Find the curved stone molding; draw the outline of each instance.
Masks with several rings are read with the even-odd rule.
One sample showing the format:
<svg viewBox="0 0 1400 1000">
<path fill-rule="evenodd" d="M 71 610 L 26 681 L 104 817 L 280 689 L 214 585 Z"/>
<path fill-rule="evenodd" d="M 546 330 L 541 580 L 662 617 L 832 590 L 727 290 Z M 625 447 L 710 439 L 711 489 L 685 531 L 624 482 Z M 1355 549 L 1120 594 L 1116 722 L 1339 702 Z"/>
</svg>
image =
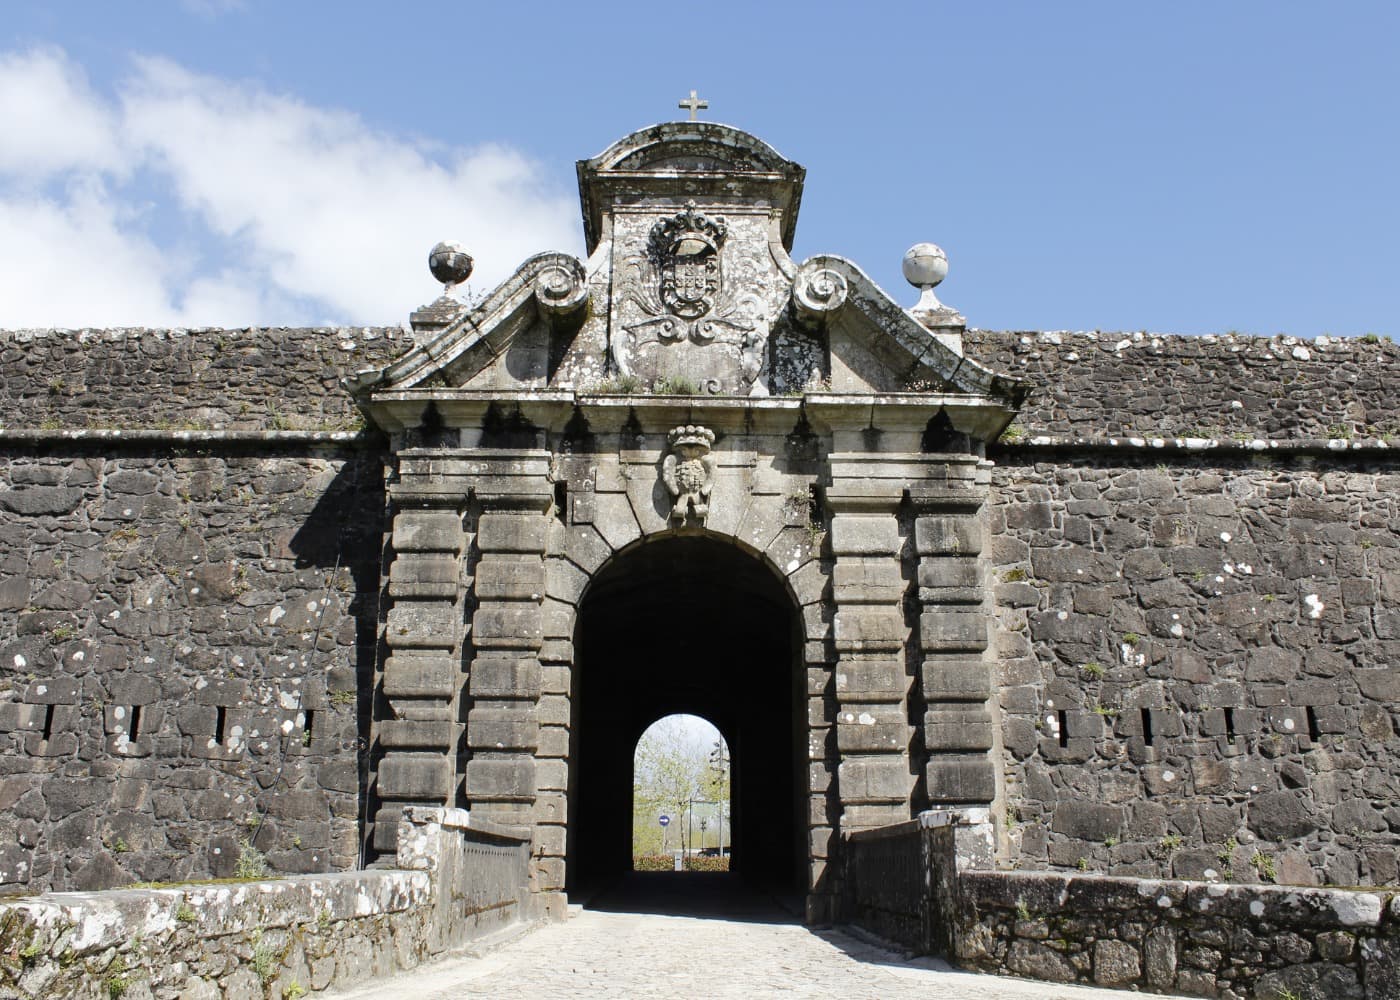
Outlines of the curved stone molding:
<svg viewBox="0 0 1400 1000">
<path fill-rule="evenodd" d="M 820 324 L 836 316 L 844 307 L 848 299 L 848 285 L 846 279 L 838 272 L 829 268 L 804 265 L 795 276 L 792 287 L 792 300 L 798 317 L 806 323 Z"/>
<path fill-rule="evenodd" d="M 584 274 L 583 264 L 571 254 L 548 252 L 530 257 L 505 281 L 475 306 L 462 312 L 443 328 L 386 367 L 359 371 L 343 378 L 342 385 L 358 400 L 364 400 L 370 392 L 390 386 L 398 390 L 418 388 L 477 344 L 485 335 L 484 330 L 490 329 L 529 308 L 532 300 L 539 301 L 537 278 L 553 283 L 551 272 L 557 272 L 561 289 L 563 281 L 583 280 L 574 276 Z M 570 293 L 563 292 L 561 297 L 568 300 Z"/>
<path fill-rule="evenodd" d="M 588 302 L 589 294 L 585 270 L 581 262 L 573 258 L 562 258 L 550 263 L 536 276 L 533 285 L 536 302 L 542 315 L 548 318 L 558 318 L 574 314 Z"/>
</svg>

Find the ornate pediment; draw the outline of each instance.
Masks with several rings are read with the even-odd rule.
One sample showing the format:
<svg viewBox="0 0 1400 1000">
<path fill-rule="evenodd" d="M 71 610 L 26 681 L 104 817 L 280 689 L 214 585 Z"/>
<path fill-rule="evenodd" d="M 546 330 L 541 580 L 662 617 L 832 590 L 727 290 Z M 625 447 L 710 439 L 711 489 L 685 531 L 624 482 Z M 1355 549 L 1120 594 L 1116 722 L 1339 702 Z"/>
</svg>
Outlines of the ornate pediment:
<svg viewBox="0 0 1400 1000">
<path fill-rule="evenodd" d="M 941 251 L 922 245 L 905 269 L 925 292 L 917 307 L 904 308 L 846 259 L 824 254 L 797 265 L 789 256 L 805 171 L 753 136 L 727 126 L 704 122 L 678 122 L 642 129 L 578 165 L 589 259 L 555 253 L 533 257 L 485 299 L 469 308 L 446 297 L 415 314 L 416 348 L 384 370 L 362 373 L 350 385 L 373 418 L 375 398 L 405 401 L 389 425 L 412 423 L 413 401 L 447 393 L 481 394 L 556 391 L 578 394 L 625 393 L 717 399 L 834 394 L 844 398 L 932 393 L 983 397 L 1008 420 L 1026 391 L 1022 382 L 998 374 L 961 353 L 962 316 L 937 301 L 930 290 L 947 270 Z M 979 435 L 996 426 L 998 419 L 979 417 Z"/>
</svg>

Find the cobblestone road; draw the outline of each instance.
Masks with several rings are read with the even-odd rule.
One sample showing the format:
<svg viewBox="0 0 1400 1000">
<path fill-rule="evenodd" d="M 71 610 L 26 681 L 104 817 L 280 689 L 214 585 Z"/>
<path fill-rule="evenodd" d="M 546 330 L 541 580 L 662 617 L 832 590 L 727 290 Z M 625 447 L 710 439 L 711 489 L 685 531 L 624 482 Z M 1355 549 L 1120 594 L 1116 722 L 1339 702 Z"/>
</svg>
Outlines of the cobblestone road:
<svg viewBox="0 0 1400 1000">
<path fill-rule="evenodd" d="M 741 906 L 729 901 L 723 917 L 708 913 L 705 906 L 689 906 L 690 916 L 636 911 L 657 908 L 615 897 L 601 901 L 602 909 L 574 909 L 569 920 L 524 935 L 480 957 L 452 958 L 407 976 L 361 988 L 342 999 L 457 1000 L 461 998 L 498 998 L 502 1000 L 560 1000 L 583 997 L 616 998 L 691 997 L 721 1000 L 775 996 L 798 998 L 879 998 L 883 1000 L 991 1000 L 995 998 L 1034 998 L 1038 1000 L 1123 1000 L 1127 993 L 965 974 L 924 958 L 910 961 L 841 931 L 805 929 L 772 905 L 750 896 Z"/>
</svg>

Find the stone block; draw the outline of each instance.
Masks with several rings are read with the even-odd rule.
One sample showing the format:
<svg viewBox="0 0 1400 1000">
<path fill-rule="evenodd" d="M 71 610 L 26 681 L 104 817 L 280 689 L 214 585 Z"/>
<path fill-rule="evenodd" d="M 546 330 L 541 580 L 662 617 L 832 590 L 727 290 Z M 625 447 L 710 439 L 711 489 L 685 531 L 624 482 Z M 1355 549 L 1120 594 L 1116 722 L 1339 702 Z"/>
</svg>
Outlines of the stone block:
<svg viewBox="0 0 1400 1000">
<path fill-rule="evenodd" d="M 200 678 L 194 685 L 194 700 L 200 704 L 227 708 L 241 705 L 249 699 L 248 685 L 246 681 L 229 678 Z"/>
<path fill-rule="evenodd" d="M 929 803 L 991 803 L 995 797 L 996 779 L 994 765 L 986 754 L 963 755 L 938 754 L 930 756 L 925 767 L 926 786 Z"/>
<path fill-rule="evenodd" d="M 38 731 L 43 729 L 47 712 L 46 707 L 41 705 L 14 703 L 0 704 L 0 732 L 29 731 Z"/>
<path fill-rule="evenodd" d="M 836 728 L 838 749 L 844 754 L 849 753 L 859 754 L 902 751 L 907 748 L 909 740 L 909 726 L 901 721 L 843 722 L 844 715 L 839 717 Z"/>
<path fill-rule="evenodd" d="M 591 526 L 571 526 L 565 533 L 565 540 L 561 550 L 567 558 L 589 574 L 595 573 L 612 556 L 612 549 L 600 534 Z"/>
<path fill-rule="evenodd" d="M 543 621 L 540 609 L 535 606 L 516 603 L 484 605 L 477 609 L 472 621 L 472 642 L 479 649 L 503 649 L 538 650 L 543 640 Z"/>
<path fill-rule="evenodd" d="M 148 705 L 161 699 L 161 690 L 159 684 L 152 678 L 131 672 L 127 672 L 111 678 L 107 683 L 109 699 L 115 703 L 129 706 Z"/>
<path fill-rule="evenodd" d="M 520 553 L 543 554 L 546 546 L 546 537 L 549 521 L 541 514 L 534 512 L 511 513 L 490 512 L 480 514 L 476 538 L 477 547 L 484 553 Z"/>
<path fill-rule="evenodd" d="M 808 605 L 821 600 L 828 595 L 829 576 L 821 561 L 815 557 L 806 561 L 790 572 L 789 583 L 795 598 L 800 605 Z"/>
<path fill-rule="evenodd" d="M 901 601 L 908 585 L 902 577 L 899 563 L 887 558 L 865 558 L 853 557 L 838 560 L 833 568 L 831 578 L 833 596 L 838 603 L 889 604 Z"/>
<path fill-rule="evenodd" d="M 943 701 L 959 701 L 978 702 L 985 701 L 991 694 L 991 666 L 981 658 L 930 656 L 923 661 L 922 672 L 923 696 L 930 702 Z"/>
<path fill-rule="evenodd" d="M 60 678 L 48 680 L 39 680 L 31 682 L 25 690 L 21 700 L 26 703 L 37 705 L 76 705 L 79 700 L 79 686 L 76 680 Z"/>
<path fill-rule="evenodd" d="M 535 796 L 535 761 L 528 756 L 516 756 L 504 759 L 476 758 L 469 762 L 466 769 L 466 794 L 473 803 L 484 800 L 511 802 L 531 802 Z"/>
<path fill-rule="evenodd" d="M 965 592 L 980 596 L 981 578 L 980 568 L 977 559 L 958 556 L 934 556 L 921 559 L 918 566 L 917 577 L 920 589 L 931 594 L 940 594 L 948 592 Z M 1036 591 L 1036 602 L 1040 595 Z"/>
<path fill-rule="evenodd" d="M 501 707 L 495 702 L 486 706 L 478 705 L 469 712 L 467 727 L 467 742 L 472 748 L 491 751 L 534 750 L 538 742 L 539 722 L 534 718 L 533 707 Z"/>
<path fill-rule="evenodd" d="M 545 655 L 552 643 L 548 640 L 541 651 L 539 691 L 543 693 L 568 695 L 571 689 L 571 656 L 549 657 Z"/>
<path fill-rule="evenodd" d="M 536 855 L 559 858 L 563 857 L 565 853 L 566 831 L 564 826 L 551 825 L 547 826 L 536 826 L 533 832 L 534 851 Z"/>
<path fill-rule="evenodd" d="M 546 573 L 543 561 L 533 556 L 515 557 L 486 556 L 477 564 L 474 585 L 474 594 L 480 601 L 499 600 L 540 601 L 544 595 L 546 583 Z"/>
<path fill-rule="evenodd" d="M 576 620 L 575 608 L 569 604 L 547 597 L 541 605 L 543 632 L 545 638 L 563 640 L 571 646 Z M 564 650 L 564 660 L 572 661 L 572 648 Z"/>
<path fill-rule="evenodd" d="M 19 515 L 33 517 L 46 515 L 55 516 L 71 513 L 83 500 L 83 491 L 77 488 L 36 486 L 19 489 L 0 491 L 0 509 Z"/>
<path fill-rule="evenodd" d="M 451 699 L 460 687 L 464 678 L 458 661 L 455 657 L 396 655 L 386 659 L 383 680 L 384 694 L 390 697 L 426 697 Z"/>
<path fill-rule="evenodd" d="M 1380 669 L 1364 669 L 1354 671 L 1353 676 L 1364 697 L 1393 706 L 1400 702 L 1400 668 L 1389 667 Z"/>
<path fill-rule="evenodd" d="M 734 532 L 734 538 L 759 551 L 766 551 L 787 529 L 786 509 L 782 497 L 753 497 L 744 509 Z M 717 528 L 727 519 L 723 515 L 712 518 L 712 524 Z"/>
<path fill-rule="evenodd" d="M 966 556 L 976 556 L 982 551 L 983 539 L 981 523 L 973 517 L 947 516 L 925 516 L 916 518 L 915 525 L 916 550 L 920 556 L 952 554 Z"/>
<path fill-rule="evenodd" d="M 567 792 L 568 772 L 568 761 L 561 759 L 554 759 L 542 760 L 536 759 L 536 781 L 538 790 L 542 792 L 546 791 Z"/>
<path fill-rule="evenodd" d="M 450 720 L 398 720 L 384 720 L 377 724 L 378 739 L 383 747 L 397 750 L 410 749 L 428 749 L 448 751 L 454 748 L 463 728 L 461 724 Z"/>
<path fill-rule="evenodd" d="M 912 783 L 907 758 L 900 753 L 846 758 L 838 766 L 838 784 L 842 804 L 899 801 L 907 800 Z"/>
<path fill-rule="evenodd" d="M 1142 973 L 1142 963 L 1137 949 L 1127 942 L 1110 939 L 1101 939 L 1094 944 L 1093 955 L 1093 976 L 1095 983 L 1105 986 L 1120 987 L 1137 982 Z"/>
<path fill-rule="evenodd" d="M 390 608 L 387 618 L 385 631 L 386 643 L 391 648 L 427 648 L 450 649 L 457 644 L 463 631 L 462 614 L 454 604 L 440 601 L 400 601 Z"/>
<path fill-rule="evenodd" d="M 989 751 L 993 745 L 993 731 L 990 713 L 983 708 L 952 708 L 939 706 L 930 708 L 925 715 L 924 726 L 926 748 L 932 752 L 961 751 Z"/>
<path fill-rule="evenodd" d="M 541 667 L 537 660 L 526 657 L 501 657 L 481 655 L 472 662 L 470 688 L 473 698 L 508 698 L 537 699 L 541 692 Z"/>
<path fill-rule="evenodd" d="M 1111 582 L 1118 578 L 1120 574 L 1115 560 L 1107 554 L 1076 546 L 1056 549 L 1037 548 L 1032 551 L 1032 572 L 1037 579 L 1055 582 L 1098 584 Z"/>
<path fill-rule="evenodd" d="M 830 535 L 831 551 L 838 557 L 849 555 L 893 556 L 898 554 L 900 547 L 897 521 L 893 516 L 885 514 L 840 514 L 832 518 Z"/>
<path fill-rule="evenodd" d="M 565 794 L 545 790 L 539 794 L 534 804 L 534 817 L 533 822 L 537 824 L 566 824 L 568 814 L 568 800 Z"/>
<path fill-rule="evenodd" d="M 859 701 L 871 700 L 880 701 L 902 699 L 909 685 L 902 660 L 895 657 L 863 660 L 841 660 L 835 668 L 835 689 L 838 696 Z M 820 671 L 823 688 L 825 683 L 825 671 Z M 892 696 L 871 698 L 870 694 Z"/>
<path fill-rule="evenodd" d="M 641 536 L 641 530 L 638 524 L 630 502 L 625 494 L 609 494 L 599 493 L 596 497 L 596 509 L 593 527 L 613 551 L 620 550 Z"/>
<path fill-rule="evenodd" d="M 569 732 L 567 728 L 562 726 L 541 724 L 539 742 L 536 753 L 538 758 L 563 758 L 569 755 Z"/>
<path fill-rule="evenodd" d="M 453 772 L 450 760 L 439 754 L 418 754 L 394 753 L 388 755 L 381 761 L 378 769 L 377 790 L 381 797 L 389 799 L 446 801 L 453 783 Z"/>
<path fill-rule="evenodd" d="M 552 598 L 573 605 L 577 604 L 591 579 L 586 573 L 569 560 L 558 558 L 548 559 L 545 569 L 545 592 Z"/>
<path fill-rule="evenodd" d="M 537 718 L 541 725 L 566 727 L 570 724 L 571 706 L 571 699 L 565 695 L 542 695 L 538 701 Z"/>
<path fill-rule="evenodd" d="M 897 607 L 868 607 L 858 605 L 850 608 L 839 608 L 835 615 L 833 626 L 836 649 L 840 652 L 869 652 L 896 651 L 902 649 L 907 632 L 901 610 Z"/>
<path fill-rule="evenodd" d="M 986 617 L 977 612 L 927 611 L 920 616 L 920 632 L 921 648 L 926 651 L 945 652 L 980 651 L 987 647 Z"/>
<path fill-rule="evenodd" d="M 1279 791 L 1259 795 L 1248 804 L 1247 825 L 1264 840 L 1283 841 L 1303 837 L 1319 828 L 1319 819 L 1300 793 L 1293 791 Z"/>
<path fill-rule="evenodd" d="M 1051 827 L 1052 831 L 1072 838 L 1102 842 L 1110 837 L 1121 837 L 1126 819 L 1123 807 L 1088 801 L 1066 801 L 1055 805 Z"/>
<path fill-rule="evenodd" d="M 460 514 L 450 510 L 436 510 L 408 509 L 398 511 L 394 518 L 391 540 L 393 549 L 398 553 L 415 552 L 439 552 L 460 553 L 466 543 Z"/>
<path fill-rule="evenodd" d="M 1177 942 L 1175 929 L 1170 926 L 1159 926 L 1147 934 L 1143 949 L 1145 978 L 1148 984 L 1157 989 L 1167 989 L 1173 985 L 1177 968 Z"/>
<path fill-rule="evenodd" d="M 389 567 L 389 593 L 392 598 L 429 599 L 455 601 L 461 583 L 460 579 L 462 571 L 459 558 L 455 555 L 405 553 L 399 555 Z"/>
</svg>

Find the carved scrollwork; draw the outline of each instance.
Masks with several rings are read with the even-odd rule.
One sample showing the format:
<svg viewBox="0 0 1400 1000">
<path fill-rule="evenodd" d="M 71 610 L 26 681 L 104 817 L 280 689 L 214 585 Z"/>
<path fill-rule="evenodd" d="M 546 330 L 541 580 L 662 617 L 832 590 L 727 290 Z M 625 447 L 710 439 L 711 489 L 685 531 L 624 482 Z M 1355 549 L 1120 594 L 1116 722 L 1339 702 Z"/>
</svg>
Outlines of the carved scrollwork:
<svg viewBox="0 0 1400 1000">
<path fill-rule="evenodd" d="M 588 300 L 589 290 L 584 269 L 581 263 L 575 260 L 567 264 L 553 263 L 543 269 L 534 279 L 534 294 L 541 313 L 547 317 L 560 317 L 576 313 Z"/>
<path fill-rule="evenodd" d="M 829 268 L 804 268 L 799 271 L 794 280 L 791 293 L 795 311 L 799 319 L 810 324 L 823 323 L 835 317 L 845 305 L 848 297 L 848 285 L 844 276 Z"/>
</svg>

